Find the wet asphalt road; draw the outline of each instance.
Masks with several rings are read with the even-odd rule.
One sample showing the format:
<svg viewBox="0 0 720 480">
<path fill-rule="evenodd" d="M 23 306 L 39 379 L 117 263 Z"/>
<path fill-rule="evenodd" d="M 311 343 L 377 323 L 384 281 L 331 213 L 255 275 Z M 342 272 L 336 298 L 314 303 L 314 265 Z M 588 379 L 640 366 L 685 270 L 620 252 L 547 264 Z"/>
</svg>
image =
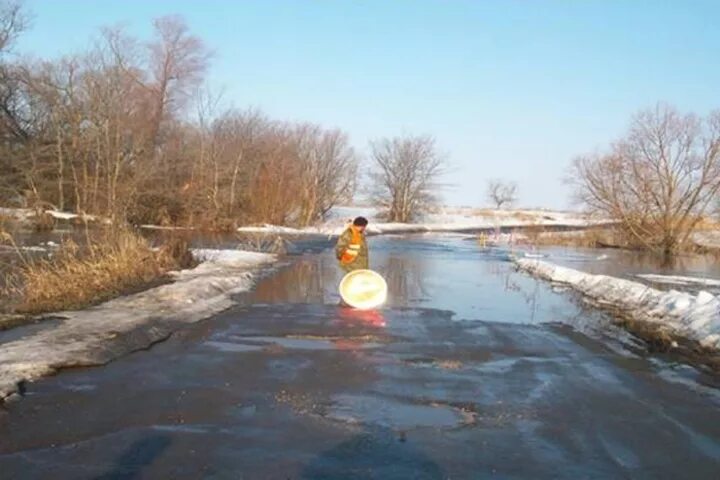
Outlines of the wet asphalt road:
<svg viewBox="0 0 720 480">
<path fill-rule="evenodd" d="M 379 312 L 355 312 L 338 307 L 335 287 L 340 278 L 329 253 L 301 258 L 294 265 L 263 281 L 256 290 L 240 299 L 244 305 L 177 333 L 170 340 L 101 368 L 70 370 L 27 387 L 26 398 L 0 413 L 0 478 L 107 479 L 153 478 L 386 479 L 427 478 L 718 478 L 720 467 L 720 396 L 710 380 L 670 359 L 648 355 L 638 342 L 611 327 L 603 316 L 586 310 L 572 295 L 553 293 L 548 286 L 513 271 L 501 254 L 481 251 L 471 242 L 448 238 L 423 237 L 410 240 L 372 238 L 372 265 L 387 277 L 392 303 Z"/>
</svg>

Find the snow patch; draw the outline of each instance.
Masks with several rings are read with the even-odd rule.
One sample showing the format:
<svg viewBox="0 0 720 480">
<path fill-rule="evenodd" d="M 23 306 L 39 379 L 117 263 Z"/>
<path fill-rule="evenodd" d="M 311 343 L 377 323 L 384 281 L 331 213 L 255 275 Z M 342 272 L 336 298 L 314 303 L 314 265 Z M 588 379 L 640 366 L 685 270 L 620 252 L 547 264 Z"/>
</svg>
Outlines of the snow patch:
<svg viewBox="0 0 720 480">
<path fill-rule="evenodd" d="M 541 223 L 517 221 L 509 219 L 497 223 L 480 219 L 475 221 L 463 223 L 390 223 L 385 222 L 375 223 L 369 223 L 366 231 L 370 234 L 434 233 L 455 233 L 484 231 L 490 231 L 496 228 L 519 228 L 538 225 L 547 226 L 585 228 L 596 224 L 585 221 L 580 222 L 548 221 Z M 250 233 L 288 235 L 321 235 L 334 236 L 339 235 L 347 228 L 348 224 L 338 225 L 323 225 L 314 227 L 296 228 L 265 224 L 266 225 L 239 227 L 237 231 L 243 233 Z M 506 237 L 507 233 L 502 235 Z"/>
<path fill-rule="evenodd" d="M 670 330 L 676 335 L 698 341 L 703 346 L 720 350 L 720 299 L 707 291 L 702 291 L 695 295 L 674 290 L 666 291 L 658 290 L 641 283 L 604 275 L 595 275 L 560 266 L 545 261 L 517 258 L 513 260 L 519 268 L 541 278 L 557 283 L 569 286 L 587 296 L 599 304 L 618 308 L 633 319 L 657 324 Z"/>
<path fill-rule="evenodd" d="M 59 220 L 71 220 L 79 218 L 84 221 L 93 222 L 99 221 L 105 224 L 111 224 L 112 222 L 109 218 L 99 217 L 94 215 L 84 214 L 79 214 L 48 209 L 41 212 Z M 10 217 L 20 221 L 26 222 L 38 215 L 37 211 L 33 209 L 23 208 L 8 208 L 0 207 L 0 215 Z"/>
<path fill-rule="evenodd" d="M 557 226 L 582 228 L 591 226 L 608 224 L 608 220 L 590 218 L 574 212 L 558 212 L 539 210 L 482 210 L 467 208 L 446 208 L 427 214 L 417 223 L 401 223 L 385 222 L 380 220 L 381 209 L 377 207 L 338 206 L 330 210 L 324 222 L 319 225 L 301 229 L 268 224 L 240 227 L 239 232 L 247 233 L 301 235 L 321 235 L 334 236 L 342 233 L 352 219 L 358 216 L 364 216 L 369 219 L 368 234 L 434 233 L 471 232 L 501 228 L 517 228 L 531 226 Z"/>
<path fill-rule="evenodd" d="M 172 226 L 164 226 L 158 225 L 144 224 L 139 226 L 141 229 L 154 230 L 177 231 L 185 231 L 194 230 L 194 227 Z"/>
<path fill-rule="evenodd" d="M 195 269 L 172 272 L 175 282 L 132 295 L 118 298 L 85 310 L 58 313 L 63 321 L 27 337 L 3 344 L 0 350 L 0 400 L 17 391 L 19 382 L 31 381 L 53 373 L 61 367 L 101 365 L 132 351 L 144 348 L 167 337 L 180 326 L 207 318 L 233 305 L 231 296 L 250 289 L 254 285 L 256 269 L 275 261 L 275 256 L 262 253 L 204 249 L 193 251 L 203 262 Z"/>
<path fill-rule="evenodd" d="M 720 230 L 708 230 L 706 231 L 702 231 L 694 232 L 691 237 L 692 241 L 697 245 L 703 247 L 711 249 L 715 249 L 720 248 Z"/>
<path fill-rule="evenodd" d="M 683 286 L 698 285 L 710 287 L 720 287 L 720 280 L 708 278 L 671 275 L 647 274 L 636 274 L 637 277 L 654 283 L 663 284 L 679 285 Z"/>
<path fill-rule="evenodd" d="M 17 253 L 17 250 L 29 252 L 46 252 L 48 249 L 41 246 L 21 246 L 23 245 L 16 246 L 0 245 L 0 253 L 6 252 L 13 253 Z"/>
<path fill-rule="evenodd" d="M 0 207 L 0 216 L 11 218 L 22 221 L 25 221 L 32 217 L 34 213 L 32 209 L 16 208 L 12 208 Z"/>
</svg>

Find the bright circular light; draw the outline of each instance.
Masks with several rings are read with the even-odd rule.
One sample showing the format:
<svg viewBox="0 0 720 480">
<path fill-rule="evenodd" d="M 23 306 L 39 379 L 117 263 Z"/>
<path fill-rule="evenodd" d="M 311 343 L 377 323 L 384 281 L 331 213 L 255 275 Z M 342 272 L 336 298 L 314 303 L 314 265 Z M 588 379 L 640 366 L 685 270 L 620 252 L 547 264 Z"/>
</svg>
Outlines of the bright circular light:
<svg viewBox="0 0 720 480">
<path fill-rule="evenodd" d="M 364 269 L 359 270 L 355 270 L 345 275 L 341 281 L 339 287 L 340 294 L 344 302 L 357 309 L 371 309 L 376 308 L 385 303 L 387 296 L 387 284 L 383 277 L 375 271 Z"/>
</svg>

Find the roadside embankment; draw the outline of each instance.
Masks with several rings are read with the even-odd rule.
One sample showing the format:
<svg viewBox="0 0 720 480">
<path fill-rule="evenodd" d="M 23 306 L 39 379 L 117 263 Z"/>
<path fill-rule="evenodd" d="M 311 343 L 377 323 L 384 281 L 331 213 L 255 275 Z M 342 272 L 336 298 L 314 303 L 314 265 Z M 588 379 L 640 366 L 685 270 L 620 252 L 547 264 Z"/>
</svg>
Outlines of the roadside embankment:
<svg viewBox="0 0 720 480">
<path fill-rule="evenodd" d="M 268 254 L 226 250 L 194 250 L 193 254 L 202 261 L 196 268 L 171 273 L 174 282 L 135 294 L 118 298 L 84 310 L 62 312 L 52 316 L 60 321 L 16 339 L 0 344 L 0 401 L 20 391 L 22 383 L 55 373 L 59 369 L 70 367 L 102 365 L 130 352 L 146 348 L 154 343 L 164 340 L 183 325 L 207 318 L 233 305 L 232 295 L 251 289 L 258 275 L 270 270 L 277 257 Z"/>
<path fill-rule="evenodd" d="M 696 344 L 698 350 L 708 353 L 717 354 L 720 350 L 720 299 L 707 291 L 701 291 L 695 295 L 674 290 L 662 291 L 638 282 L 610 276 L 590 274 L 544 261 L 533 259 L 515 258 L 514 262 L 522 270 L 534 276 L 559 284 L 568 286 L 584 295 L 585 299 L 594 305 L 611 311 L 620 317 L 625 326 L 646 338 L 668 339 L 671 346 L 677 344 L 676 340 L 687 340 Z M 714 367 L 720 367 L 720 361 L 712 361 Z"/>
</svg>

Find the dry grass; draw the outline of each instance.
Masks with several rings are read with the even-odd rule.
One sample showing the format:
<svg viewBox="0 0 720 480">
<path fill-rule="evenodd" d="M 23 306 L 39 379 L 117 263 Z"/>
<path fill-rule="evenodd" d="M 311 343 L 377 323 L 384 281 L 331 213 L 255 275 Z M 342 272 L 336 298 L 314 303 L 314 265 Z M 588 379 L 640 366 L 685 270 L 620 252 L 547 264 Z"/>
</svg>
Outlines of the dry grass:
<svg viewBox="0 0 720 480">
<path fill-rule="evenodd" d="M 474 216 L 478 216 L 489 217 L 496 216 L 497 211 L 492 209 L 486 208 L 475 208 L 470 211 L 470 214 Z"/>
<path fill-rule="evenodd" d="M 514 219 L 519 221 L 526 222 L 534 222 L 538 220 L 539 216 L 536 214 L 532 214 L 520 211 L 513 211 L 509 216 Z"/>
<path fill-rule="evenodd" d="M 699 221 L 695 227 L 695 231 L 713 231 L 720 230 L 720 223 L 716 220 L 709 217 L 705 217 Z"/>
<path fill-rule="evenodd" d="M 192 224 L 198 231 L 221 233 L 228 233 L 236 231 L 238 226 L 236 219 L 224 217 L 219 215 L 206 215 L 201 218 L 196 219 Z"/>
<path fill-rule="evenodd" d="M 540 227 L 534 227 L 523 231 L 529 243 L 539 246 L 561 246 L 590 248 L 613 247 L 622 247 L 627 245 L 613 229 L 603 228 L 592 228 L 588 229 L 571 231 L 547 232 Z"/>
<path fill-rule="evenodd" d="M 9 228 L 9 226 L 13 220 L 11 217 L 0 213 L 0 232 L 2 232 L 7 228 Z"/>
<path fill-rule="evenodd" d="M 529 225 L 525 227 L 521 230 L 523 235 L 527 240 L 527 242 L 533 245 L 541 245 L 540 240 L 544 233 L 545 235 L 545 228 L 541 225 L 534 224 L 536 225 Z"/>
<path fill-rule="evenodd" d="M 19 313 L 32 314 L 82 308 L 161 281 L 168 270 L 188 266 L 194 262 L 185 242 L 181 240 L 170 242 L 158 250 L 153 250 L 147 241 L 132 231 L 125 229 L 112 229 L 93 239 L 88 239 L 88 245 L 81 247 L 72 241 L 65 241 L 51 258 L 31 261 L 27 259 L 11 274 L 7 293 L 15 299 L 13 310 Z"/>
<path fill-rule="evenodd" d="M 44 211 L 38 210 L 35 216 L 32 217 L 32 228 L 37 232 L 45 232 L 54 230 L 56 223 L 56 219 L 51 215 Z"/>
</svg>

